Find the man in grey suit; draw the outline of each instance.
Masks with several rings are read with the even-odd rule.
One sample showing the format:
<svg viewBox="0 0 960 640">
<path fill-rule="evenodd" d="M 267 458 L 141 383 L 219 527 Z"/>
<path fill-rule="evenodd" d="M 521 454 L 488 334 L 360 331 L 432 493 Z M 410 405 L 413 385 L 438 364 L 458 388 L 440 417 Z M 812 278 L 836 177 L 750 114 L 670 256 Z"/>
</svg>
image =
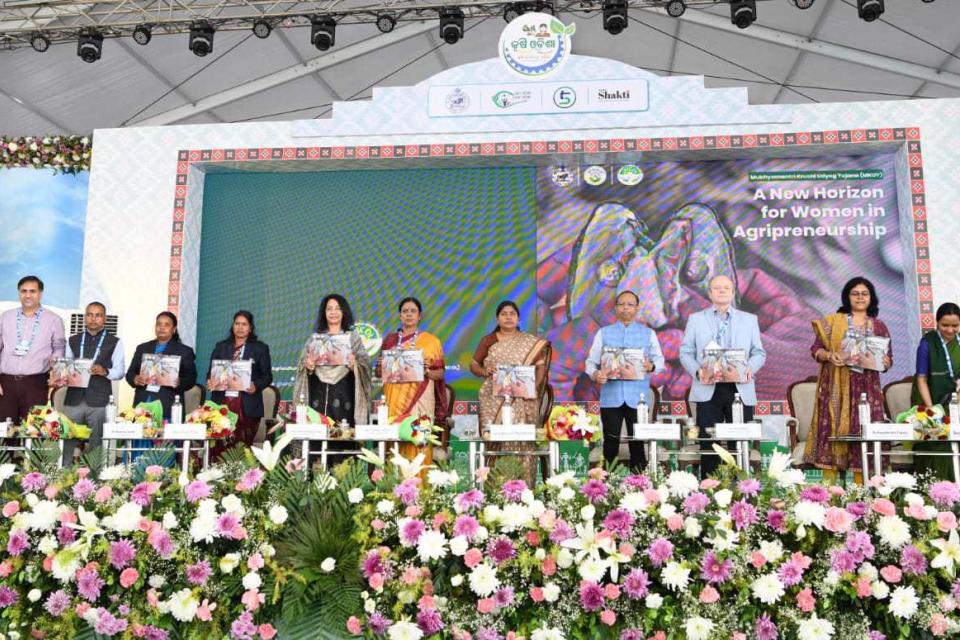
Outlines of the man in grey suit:
<svg viewBox="0 0 960 640">
<path fill-rule="evenodd" d="M 693 379 L 689 400 L 696 403 L 697 415 L 696 419 L 700 437 L 707 437 L 706 429 L 720 422 L 731 422 L 735 392 L 739 393 L 744 406 L 744 421 L 752 421 L 756 399 L 754 376 L 765 362 L 766 353 L 762 345 L 757 316 L 731 307 L 734 297 L 734 283 L 728 276 L 719 275 L 712 278 L 709 284 L 710 307 L 689 316 L 680 348 L 680 362 Z M 747 357 L 746 382 L 710 382 L 711 378 L 704 368 L 704 350 L 717 347 L 727 349 L 744 349 Z M 701 467 L 703 476 L 713 473 L 719 465 L 719 458 L 710 454 L 702 456 Z M 701 450 L 712 450 L 711 443 L 702 443 Z"/>
</svg>

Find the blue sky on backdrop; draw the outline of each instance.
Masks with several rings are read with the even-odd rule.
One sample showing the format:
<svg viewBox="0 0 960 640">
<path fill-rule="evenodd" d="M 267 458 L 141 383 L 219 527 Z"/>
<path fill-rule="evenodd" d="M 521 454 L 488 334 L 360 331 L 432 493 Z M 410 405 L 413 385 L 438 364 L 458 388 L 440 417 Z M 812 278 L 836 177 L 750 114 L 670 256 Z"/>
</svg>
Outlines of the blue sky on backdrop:
<svg viewBox="0 0 960 640">
<path fill-rule="evenodd" d="M 84 172 L 77 175 L 54 175 L 51 171 L 25 168 L 0 169 L 0 229 L 4 229 L 0 247 L 0 300 L 16 300 L 16 283 L 23 274 L 31 273 L 43 278 L 45 285 L 44 302 L 52 306 L 74 308 L 78 305 L 87 199 L 88 173 Z"/>
</svg>

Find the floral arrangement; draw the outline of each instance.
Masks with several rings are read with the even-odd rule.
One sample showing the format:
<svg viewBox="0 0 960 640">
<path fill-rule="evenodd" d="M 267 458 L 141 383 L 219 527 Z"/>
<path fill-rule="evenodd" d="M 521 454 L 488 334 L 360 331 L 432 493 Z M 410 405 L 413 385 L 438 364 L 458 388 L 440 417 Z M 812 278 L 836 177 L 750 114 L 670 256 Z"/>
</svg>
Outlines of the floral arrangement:
<svg viewBox="0 0 960 640">
<path fill-rule="evenodd" d="M 343 420 L 338 423 L 325 415 L 306 405 L 306 423 L 316 425 L 326 426 L 328 431 L 328 437 L 331 439 L 352 439 L 354 432 L 347 421 Z M 296 405 L 291 404 L 289 413 L 282 416 L 284 422 L 290 424 L 297 424 L 297 416 Z M 279 425 L 270 431 L 272 432 L 280 432 L 282 425 Z"/>
<path fill-rule="evenodd" d="M 29 412 L 27 417 L 15 430 L 17 437 L 36 438 L 58 440 L 66 438 L 71 439 L 87 439 L 90 435 L 90 428 L 85 425 L 76 424 L 66 416 L 55 410 L 50 404 L 43 406 L 34 406 Z"/>
<path fill-rule="evenodd" d="M 224 405 L 220 405 L 211 401 L 207 401 L 188 415 L 184 421 L 188 424 L 206 424 L 206 438 L 211 439 L 219 439 L 231 437 L 236 427 L 238 416 L 232 412 Z"/>
<path fill-rule="evenodd" d="M 89 137 L 68 136 L 24 137 L 12 137 L 0 136 L 0 167 L 5 168 L 23 167 L 40 168 L 52 168 L 55 172 L 73 174 L 90 169 L 91 151 L 91 143 Z"/>
<path fill-rule="evenodd" d="M 937 405 L 930 407 L 920 404 L 896 416 L 896 422 L 912 424 L 916 440 L 926 441 L 935 440 L 948 440 L 950 431 L 950 419 L 941 406 Z"/>
<path fill-rule="evenodd" d="M 589 413 L 581 406 L 569 404 L 562 404 L 553 407 L 548 419 L 547 431 L 549 440 L 582 440 L 586 443 L 599 441 L 603 438 L 598 416 Z"/>
<path fill-rule="evenodd" d="M 440 446 L 440 441 L 436 434 L 442 432 L 442 428 L 435 425 L 431 417 L 425 415 L 420 417 L 409 416 L 403 419 L 398 426 L 398 434 L 401 440 L 411 443 L 419 447 L 430 445 Z"/>
<path fill-rule="evenodd" d="M 143 432 L 144 438 L 151 439 L 162 437 L 162 427 L 163 423 L 162 412 L 162 405 L 158 399 L 149 403 L 141 402 L 137 406 L 120 412 L 117 417 L 119 422 L 123 422 L 143 425 Z"/>
</svg>

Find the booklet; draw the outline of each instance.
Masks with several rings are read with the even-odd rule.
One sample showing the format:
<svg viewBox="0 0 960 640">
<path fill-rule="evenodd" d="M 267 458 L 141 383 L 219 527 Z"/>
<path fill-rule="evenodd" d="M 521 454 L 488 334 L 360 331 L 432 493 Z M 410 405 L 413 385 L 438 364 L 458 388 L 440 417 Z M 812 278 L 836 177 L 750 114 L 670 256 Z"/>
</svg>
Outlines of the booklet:
<svg viewBox="0 0 960 640">
<path fill-rule="evenodd" d="M 742 349 L 718 348 L 709 348 L 704 350 L 704 358 L 702 369 L 707 373 L 705 384 L 714 384 L 723 382 L 744 383 L 748 381 L 747 376 L 748 366 L 746 350 Z"/>
<path fill-rule="evenodd" d="M 315 333 L 311 337 L 308 347 L 308 353 L 316 359 L 317 366 L 339 366 L 348 364 L 348 358 L 352 351 L 349 333 L 334 334 L 322 333 Z"/>
<path fill-rule="evenodd" d="M 388 383 L 420 382 L 424 380 L 424 369 L 423 352 L 419 349 L 390 349 L 381 352 L 381 371 L 383 382 Z"/>
<path fill-rule="evenodd" d="M 93 364 L 93 359 L 81 359 L 58 358 L 53 361 L 50 373 L 51 383 L 55 386 L 65 386 L 77 388 L 88 388 L 90 377 L 90 368 Z"/>
<path fill-rule="evenodd" d="M 209 377 L 213 385 L 210 391 L 225 391 L 228 397 L 237 397 L 241 391 L 245 391 L 250 387 L 252 380 L 252 360 L 225 360 L 216 359 L 212 361 Z"/>
<path fill-rule="evenodd" d="M 180 356 L 170 356 L 154 353 L 156 354 L 143 354 L 140 371 L 140 375 L 145 379 L 147 390 L 153 392 L 159 391 L 161 387 L 176 387 L 179 376 Z"/>
<path fill-rule="evenodd" d="M 884 371 L 883 360 L 888 350 L 890 339 L 885 337 L 866 335 L 849 329 L 841 342 L 841 353 L 844 364 L 852 371 L 861 373 L 865 370 Z"/>
<path fill-rule="evenodd" d="M 646 359 L 644 349 L 638 348 L 604 347 L 601 356 L 601 369 L 606 375 L 609 380 L 642 380 L 646 374 Z"/>
<path fill-rule="evenodd" d="M 503 397 L 508 396 L 513 398 L 536 399 L 535 367 L 520 365 L 498 365 L 494 378 L 494 395 Z"/>
</svg>

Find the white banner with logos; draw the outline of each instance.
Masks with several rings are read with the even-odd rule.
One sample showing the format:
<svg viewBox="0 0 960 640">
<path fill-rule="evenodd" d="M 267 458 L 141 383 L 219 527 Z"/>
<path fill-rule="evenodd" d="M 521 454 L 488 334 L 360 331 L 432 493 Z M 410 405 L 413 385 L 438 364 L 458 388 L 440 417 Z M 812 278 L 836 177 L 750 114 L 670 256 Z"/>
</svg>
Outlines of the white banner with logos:
<svg viewBox="0 0 960 640">
<path fill-rule="evenodd" d="M 607 112 L 641 112 L 649 109 L 649 81 L 642 79 L 621 79 L 572 82 L 547 82 L 504 84 L 460 85 L 438 85 L 429 88 L 428 108 L 430 117 L 477 117 L 513 115 Z"/>
</svg>

